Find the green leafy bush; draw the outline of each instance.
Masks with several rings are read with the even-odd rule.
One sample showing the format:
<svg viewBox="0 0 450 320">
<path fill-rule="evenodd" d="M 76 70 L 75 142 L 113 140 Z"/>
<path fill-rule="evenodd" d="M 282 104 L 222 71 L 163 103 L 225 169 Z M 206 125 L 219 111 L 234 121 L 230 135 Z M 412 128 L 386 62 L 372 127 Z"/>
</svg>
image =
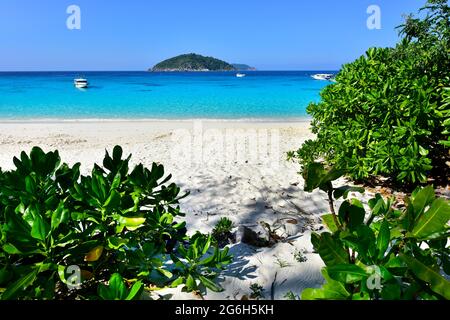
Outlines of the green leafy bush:
<svg viewBox="0 0 450 320">
<path fill-rule="evenodd" d="M 212 234 L 212 235 L 214 239 L 221 247 L 227 244 L 231 241 L 233 241 L 232 229 L 234 228 L 233 222 L 229 219 L 225 217 L 222 217 L 217 223 L 213 229 Z"/>
<path fill-rule="evenodd" d="M 311 240 L 315 249 L 320 255 L 326 266 L 322 271 L 326 282 L 323 287 L 318 289 L 307 289 L 302 292 L 302 299 L 308 300 L 323 299 L 335 300 L 344 299 L 358 300 L 381 299 L 391 300 L 404 299 L 450 299 L 450 282 L 443 277 L 443 273 L 450 274 L 450 248 L 448 244 L 449 235 L 450 207 L 449 201 L 441 198 L 436 198 L 433 187 L 419 188 L 413 192 L 404 209 L 393 209 L 393 199 L 385 200 L 378 194 L 368 202 L 369 213 L 359 200 L 348 198 L 350 191 L 361 192 L 359 188 L 349 187 L 333 188 L 332 181 L 338 176 L 335 170 L 328 170 L 319 164 L 308 165 L 305 171 L 307 177 L 305 189 L 312 190 L 319 188 L 327 192 L 330 198 L 331 213 L 323 216 L 322 220 L 329 230 L 319 234 L 312 234 Z M 336 213 L 333 205 L 333 201 L 341 197 L 344 201 Z"/>
<path fill-rule="evenodd" d="M 323 159 L 327 164 L 343 169 L 351 178 L 362 179 L 380 175 L 392 178 L 397 181 L 413 183 L 426 181 L 433 167 L 440 174 L 449 169 L 444 163 L 449 160 L 448 143 L 449 134 L 448 127 L 450 119 L 449 104 L 444 101 L 446 92 L 444 88 L 450 86 L 450 8 L 446 0 L 430 0 L 424 10 L 428 14 L 422 20 L 409 17 L 401 28 L 404 39 L 394 48 L 373 48 L 368 50 L 366 54 L 350 64 L 344 65 L 336 78 L 337 82 L 326 87 L 321 94 L 321 102 L 310 104 L 307 111 L 313 117 L 312 130 L 316 135 L 316 139 L 307 141 L 298 151 L 289 153 L 289 157 L 297 159 L 303 165 Z"/>
<path fill-rule="evenodd" d="M 444 103 L 441 109 L 446 119 L 443 124 L 444 128 L 443 135 L 445 135 L 448 137 L 447 140 L 441 140 L 440 143 L 450 148 L 450 88 L 446 88 L 444 92 Z M 448 162 L 447 165 L 449 165 Z"/>
<path fill-rule="evenodd" d="M 150 171 L 141 164 L 129 171 L 130 156 L 122 159 L 122 148 L 115 147 L 111 156 L 107 151 L 102 166 L 95 165 L 90 176 L 80 175 L 80 163 L 70 167 L 66 164 L 61 164 L 58 151 L 46 153 L 35 146 L 29 156 L 23 151 L 19 158 L 14 158 L 15 170 L 6 172 L 0 171 L 0 289 L 0 299 L 37 299 L 68 298 L 92 299 L 103 298 L 139 298 L 137 284 L 163 286 L 174 284 L 185 284 L 188 290 L 199 289 L 190 283 L 192 278 L 200 279 L 200 283 L 215 290 L 220 290 L 220 286 L 211 284 L 217 271 L 231 261 L 227 252 L 216 249 L 211 253 L 207 235 L 197 234 L 194 239 L 187 237 L 185 223 L 174 220 L 184 215 L 180 210 L 178 203 L 183 196 L 178 185 L 169 182 L 171 175 L 165 177 L 163 165 L 154 163 Z M 202 268 L 178 268 L 179 261 L 192 261 L 201 256 L 199 252 L 210 260 L 200 262 Z M 104 285 L 109 279 L 109 286 Z"/>
</svg>

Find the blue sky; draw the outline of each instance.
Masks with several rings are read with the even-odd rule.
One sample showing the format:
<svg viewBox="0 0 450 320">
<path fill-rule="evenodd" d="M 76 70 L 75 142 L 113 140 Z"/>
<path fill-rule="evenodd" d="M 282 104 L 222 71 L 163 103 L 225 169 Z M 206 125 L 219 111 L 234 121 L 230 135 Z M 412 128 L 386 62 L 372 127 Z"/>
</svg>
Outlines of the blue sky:
<svg viewBox="0 0 450 320">
<path fill-rule="evenodd" d="M 426 1 L 424 0 L 176 0 L 0 0 L 0 71 L 73 70 L 144 70 L 162 60 L 179 54 L 193 52 L 216 57 L 234 63 L 246 63 L 263 70 L 336 70 L 344 63 L 352 61 L 372 46 L 393 46 L 399 37 L 395 27 L 402 22 L 403 14 L 417 11 Z M 382 30 L 369 30 L 366 26 L 368 5 L 377 4 L 381 8 Z M 74 4 L 81 8 L 81 30 L 70 30 L 66 28 L 67 7 Z"/>
</svg>

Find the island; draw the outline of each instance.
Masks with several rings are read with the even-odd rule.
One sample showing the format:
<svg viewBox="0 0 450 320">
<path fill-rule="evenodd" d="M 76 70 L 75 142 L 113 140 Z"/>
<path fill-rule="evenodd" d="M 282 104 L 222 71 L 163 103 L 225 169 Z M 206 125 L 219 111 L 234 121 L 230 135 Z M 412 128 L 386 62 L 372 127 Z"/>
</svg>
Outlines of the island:
<svg viewBox="0 0 450 320">
<path fill-rule="evenodd" d="M 232 64 L 235 69 L 239 71 L 256 71 L 256 68 L 250 66 L 246 64 Z"/>
<path fill-rule="evenodd" d="M 221 71 L 233 71 L 250 70 L 254 70 L 256 69 L 244 64 L 231 64 L 222 60 L 216 58 L 199 55 L 200 54 L 191 53 L 189 54 L 183 54 L 163 61 L 157 64 L 153 67 L 148 70 L 154 72 L 198 72 Z"/>
</svg>

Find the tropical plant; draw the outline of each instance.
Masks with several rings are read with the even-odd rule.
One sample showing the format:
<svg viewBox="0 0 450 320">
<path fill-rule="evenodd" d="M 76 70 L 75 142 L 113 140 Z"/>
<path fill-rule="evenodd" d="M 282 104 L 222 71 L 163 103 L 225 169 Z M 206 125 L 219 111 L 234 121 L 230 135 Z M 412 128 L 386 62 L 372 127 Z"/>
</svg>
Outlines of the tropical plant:
<svg viewBox="0 0 450 320">
<path fill-rule="evenodd" d="M 207 236 L 198 232 L 189 239 L 188 246 L 185 244 L 179 244 L 177 252 L 180 252 L 182 259 L 173 254 L 171 255 L 172 259 L 175 263 L 175 270 L 179 278 L 172 283 L 172 288 L 180 284 L 184 283 L 187 291 L 199 291 L 198 283 L 214 291 L 222 291 L 221 287 L 212 280 L 216 278 L 218 272 L 226 265 L 232 262 L 232 258 L 228 253 L 229 250 L 227 246 L 222 250 L 215 248 L 213 254 L 208 254 L 212 243 L 212 235 Z"/>
<path fill-rule="evenodd" d="M 178 204 L 183 195 L 177 185 L 169 182 L 171 175 L 165 177 L 163 165 L 153 163 L 151 171 L 140 164 L 130 171 L 129 166 L 131 155 L 124 159 L 122 149 L 116 145 L 111 156 L 107 151 L 102 166 L 95 164 L 90 175 L 81 176 L 79 162 L 72 167 L 61 163 L 58 151 L 45 153 L 38 147 L 33 148 L 29 156 L 23 151 L 19 158 L 14 158 L 15 170 L 0 173 L 0 289 L 0 299 L 28 299 L 77 298 L 84 299 L 137 297 L 137 282 L 147 286 L 170 285 L 176 281 L 179 285 L 179 271 L 172 266 L 178 259 L 191 259 L 190 252 L 197 252 L 198 241 L 187 237 L 185 223 L 174 220 L 183 216 Z M 231 260 L 227 252 L 204 246 L 200 249 L 204 255 L 210 254 L 210 259 L 215 263 L 205 264 L 203 269 L 183 270 L 183 276 L 189 277 L 191 270 L 199 278 L 208 276 L 207 287 L 220 290 L 219 286 L 210 285 L 214 270 L 221 268 Z M 185 282 L 187 289 L 194 288 Z M 129 293 L 128 285 L 133 284 Z M 109 286 L 102 286 L 109 281 Z"/>
<path fill-rule="evenodd" d="M 442 145 L 446 145 L 445 146 L 450 148 L 450 88 L 446 88 L 444 92 L 444 103 L 441 108 L 442 111 L 446 119 L 443 124 L 444 128 L 444 130 L 442 134 L 448 136 L 447 140 L 443 140 L 439 141 Z M 448 162 L 447 165 L 449 165 Z"/>
<path fill-rule="evenodd" d="M 293 300 L 291 301 L 300 300 L 300 297 L 292 292 L 293 291 L 288 291 L 283 297 L 287 300 Z"/>
<path fill-rule="evenodd" d="M 250 286 L 251 293 L 250 296 L 251 299 L 259 300 L 264 298 L 264 292 L 265 290 L 260 284 L 256 283 L 252 283 Z"/>
<path fill-rule="evenodd" d="M 132 300 L 138 297 L 142 291 L 143 285 L 141 281 L 135 282 L 131 288 L 132 289 L 128 289 L 124 282 L 124 280 L 120 274 L 114 273 L 111 277 L 107 286 L 102 284 L 99 285 L 98 290 L 98 294 L 102 299 L 107 300 Z"/>
<path fill-rule="evenodd" d="M 450 7 L 447 0 L 429 0 L 423 10 L 425 17 L 419 20 L 410 15 L 399 29 L 404 39 L 394 48 L 371 48 L 361 57 L 352 63 L 344 65 L 336 78 L 337 82 L 326 87 L 321 93 L 321 102 L 309 104 L 307 111 L 312 117 L 312 132 L 316 135 L 316 139 L 307 141 L 298 151 L 288 153 L 289 158 L 298 160 L 303 167 L 312 162 L 325 161 L 328 165 L 343 169 L 351 178 L 364 179 L 382 175 L 396 181 L 414 184 L 418 182 L 426 183 L 428 177 L 438 174 L 445 177 L 449 172 L 445 162 L 449 160 L 449 134 L 448 127 L 450 119 L 449 102 L 445 103 L 446 92 L 444 88 L 450 86 L 448 71 L 450 67 Z"/>
<path fill-rule="evenodd" d="M 305 250 L 299 250 L 297 249 L 294 253 L 294 258 L 297 262 L 302 263 L 307 261 L 308 260 L 305 254 Z"/>
<path fill-rule="evenodd" d="M 219 245 L 219 246 L 223 246 L 227 244 L 231 241 L 233 240 L 232 229 L 234 228 L 234 224 L 233 223 L 230 219 L 226 217 L 222 217 L 217 223 L 213 229 L 212 231 L 212 235 L 214 239 Z"/>
<path fill-rule="evenodd" d="M 450 233 L 449 223 L 450 219 L 450 202 L 442 198 L 436 198 L 433 187 L 417 188 L 406 201 L 406 209 L 394 209 L 392 199 L 385 200 L 378 194 L 367 203 L 371 211 L 366 212 L 365 206 L 356 198 L 349 199 L 349 191 L 363 191 L 352 187 L 334 188 L 332 182 L 338 175 L 335 170 L 325 168 L 320 164 L 311 164 L 305 170 L 306 180 L 305 189 L 310 191 L 319 188 L 334 198 L 343 200 L 337 212 L 330 207 L 331 213 L 321 217 L 328 230 L 320 234 L 314 233 L 311 237 L 312 244 L 324 262 L 323 275 L 326 281 L 322 288 L 303 290 L 301 297 L 306 300 L 325 299 L 335 300 L 342 299 L 360 300 L 379 299 L 395 300 L 400 299 L 450 299 L 450 283 L 441 275 L 450 273 L 450 248 L 447 243 Z M 334 206 L 332 201 L 329 206 Z"/>
</svg>

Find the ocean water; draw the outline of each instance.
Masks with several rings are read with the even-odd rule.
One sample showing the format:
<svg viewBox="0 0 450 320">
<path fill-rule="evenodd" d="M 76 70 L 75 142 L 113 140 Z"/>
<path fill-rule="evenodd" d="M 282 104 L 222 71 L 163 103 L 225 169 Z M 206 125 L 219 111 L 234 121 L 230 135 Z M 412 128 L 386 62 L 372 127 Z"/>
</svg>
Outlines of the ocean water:
<svg viewBox="0 0 450 320">
<path fill-rule="evenodd" d="M 0 119 L 7 120 L 42 119 L 181 119 L 200 118 L 223 119 L 282 119 L 307 117 L 306 108 L 310 102 L 320 101 L 320 91 L 330 82 L 313 80 L 310 76 L 315 73 L 324 73 L 324 71 L 298 72 L 247 72 L 246 78 L 237 78 L 234 72 L 184 73 L 114 72 L 14 72 L 0 73 Z M 73 86 L 73 79 L 79 75 L 86 77 L 90 85 L 89 89 L 78 89 Z"/>
</svg>

